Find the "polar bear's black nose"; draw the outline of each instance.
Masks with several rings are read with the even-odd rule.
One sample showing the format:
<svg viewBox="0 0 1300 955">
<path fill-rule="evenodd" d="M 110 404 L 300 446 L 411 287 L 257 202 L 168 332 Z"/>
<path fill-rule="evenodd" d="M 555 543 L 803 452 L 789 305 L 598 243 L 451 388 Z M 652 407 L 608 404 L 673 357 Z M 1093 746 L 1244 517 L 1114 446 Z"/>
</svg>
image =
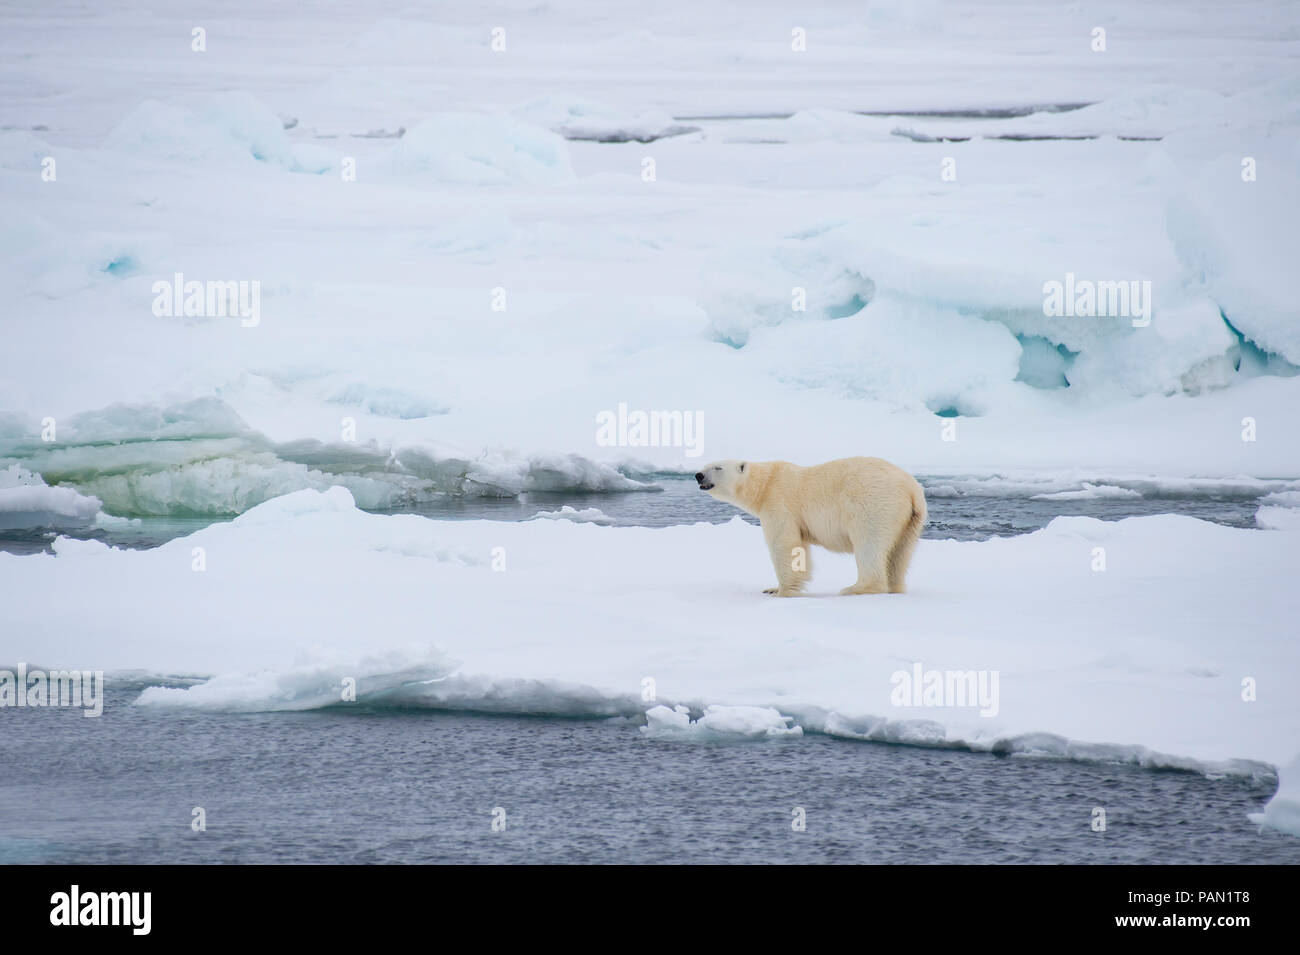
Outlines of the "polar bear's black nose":
<svg viewBox="0 0 1300 955">
<path fill-rule="evenodd" d="M 704 476 L 702 472 L 695 473 L 695 478 L 698 482 L 702 483 L 704 479 Z"/>
</svg>

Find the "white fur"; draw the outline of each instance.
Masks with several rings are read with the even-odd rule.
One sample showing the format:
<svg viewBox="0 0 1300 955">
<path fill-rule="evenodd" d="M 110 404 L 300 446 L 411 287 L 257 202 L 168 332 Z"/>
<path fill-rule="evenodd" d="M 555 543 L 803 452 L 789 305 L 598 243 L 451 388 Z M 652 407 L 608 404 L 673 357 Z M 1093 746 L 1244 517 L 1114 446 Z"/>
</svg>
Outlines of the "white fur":
<svg viewBox="0 0 1300 955">
<path fill-rule="evenodd" d="M 835 552 L 854 553 L 858 569 L 858 581 L 840 594 L 902 593 L 912 552 L 928 515 L 922 488 L 911 475 L 881 458 L 854 457 L 805 468 L 786 462 L 745 462 L 731 459 L 710 464 L 701 470 L 701 486 L 714 496 L 759 517 L 778 579 L 778 586 L 764 592 L 791 597 L 800 593 L 811 574 L 809 547 L 814 544 Z"/>
</svg>

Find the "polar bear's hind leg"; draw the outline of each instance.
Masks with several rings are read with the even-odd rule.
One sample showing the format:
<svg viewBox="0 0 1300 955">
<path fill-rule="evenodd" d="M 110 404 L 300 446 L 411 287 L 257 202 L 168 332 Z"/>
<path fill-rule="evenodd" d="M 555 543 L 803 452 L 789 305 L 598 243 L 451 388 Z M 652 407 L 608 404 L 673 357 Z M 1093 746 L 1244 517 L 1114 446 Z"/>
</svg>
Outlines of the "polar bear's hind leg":
<svg viewBox="0 0 1300 955">
<path fill-rule="evenodd" d="M 924 518 L 918 519 L 919 515 L 914 515 L 905 528 L 889 553 L 887 561 L 887 569 L 888 589 L 890 593 L 905 593 L 905 579 L 915 546 L 922 532 Z"/>
<path fill-rule="evenodd" d="M 840 591 L 840 595 L 878 594 L 888 592 L 887 553 L 878 536 L 868 533 L 863 529 L 852 534 L 853 551 L 858 570 L 858 579 L 855 584 Z"/>
</svg>

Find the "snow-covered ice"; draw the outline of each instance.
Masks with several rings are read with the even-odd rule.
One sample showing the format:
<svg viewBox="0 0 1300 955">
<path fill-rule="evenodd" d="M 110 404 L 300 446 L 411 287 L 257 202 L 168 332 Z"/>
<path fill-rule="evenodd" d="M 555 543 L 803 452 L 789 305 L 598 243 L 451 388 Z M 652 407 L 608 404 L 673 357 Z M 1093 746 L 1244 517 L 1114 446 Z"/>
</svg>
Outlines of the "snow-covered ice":
<svg viewBox="0 0 1300 955">
<path fill-rule="evenodd" d="M 598 508 L 593 507 L 589 508 L 576 509 L 568 505 L 564 505 L 557 511 L 540 511 L 531 519 L 568 520 L 578 522 L 604 524 L 611 523 L 611 519 Z"/>
<path fill-rule="evenodd" d="M 594 416 L 617 403 L 704 412 L 706 455 L 812 460 L 871 451 L 916 470 L 1090 467 L 1190 475 L 1299 474 L 1300 342 L 1287 277 L 1297 252 L 1297 49 L 1295 8 L 1265 2 L 1248 17 L 1213 3 L 1099 4 L 1088 15 L 1035 5 L 931 3 L 807 13 L 808 50 L 792 52 L 786 4 L 691 8 L 685 35 L 659 7 L 609 24 L 580 4 L 502 6 L 508 48 L 494 54 L 489 26 L 468 11 L 439 11 L 436 21 L 378 3 L 332 12 L 308 35 L 260 4 L 229 3 L 207 23 L 208 51 L 190 51 L 190 19 L 177 10 L 104 20 L 66 4 L 7 19 L 0 50 L 24 65 L 0 106 L 6 347 L 0 355 L 0 405 L 24 432 L 119 404 L 160 409 L 214 396 L 268 440 L 341 443 L 341 417 L 354 416 L 356 440 L 383 448 L 433 444 L 477 454 L 614 456 L 595 441 Z M 152 284 L 178 273 L 205 281 L 260 281 L 262 321 L 253 329 L 223 318 L 154 316 Z M 1070 273 L 1082 281 L 1150 281 L 1152 322 L 1136 329 L 1127 317 L 1045 317 L 1043 286 Z M 664 121 L 698 128 L 648 143 L 563 139 L 564 131 L 607 139 L 663 135 Z M 631 448 L 657 468 L 683 465 L 680 447 Z M 88 49 L 116 68 L 112 85 L 75 66 Z M 1193 50 L 1182 26 L 1189 20 L 1225 39 Z M 960 414 L 958 441 L 941 442 L 934 413 Z M 1002 111 L 995 117 L 857 114 L 947 110 Z M 1110 32 L 1105 54 L 1088 49 L 1093 18 Z M 1239 441 L 1244 417 L 1256 419 L 1259 441 Z M 28 356 L 49 355 L 55 341 L 59 375 Z M 57 162 L 57 179 L 41 181 L 44 159 Z M 1255 163 L 1257 178 L 1243 182 L 1242 157 Z M 153 440 L 146 417 L 130 440 Z"/>
<path fill-rule="evenodd" d="M 802 728 L 790 725 L 793 719 L 770 707 L 709 705 L 699 719 L 691 719 L 689 708 L 679 704 L 672 708 L 660 705 L 647 710 L 645 715 L 646 723 L 640 730 L 648 736 L 659 738 L 705 740 L 716 739 L 739 739 L 802 736 Z"/>
<path fill-rule="evenodd" d="M 35 665 L 213 677 L 197 687 L 144 691 L 140 704 L 233 709 L 307 708 L 341 700 L 342 679 L 356 678 L 358 698 L 397 705 L 574 715 L 639 715 L 666 705 L 649 720 L 650 732 L 751 735 L 779 725 L 858 738 L 1240 773 L 1264 773 L 1294 757 L 1300 702 L 1287 688 L 1300 676 L 1293 631 L 1300 598 L 1291 585 L 1300 551 L 1300 527 L 1277 531 L 1233 529 L 1174 515 L 1111 522 L 1061 517 L 1033 535 L 980 542 L 921 541 L 906 596 L 832 597 L 854 574 L 851 556 L 816 554 L 810 597 L 782 601 L 761 594 L 772 573 L 759 529 L 742 521 L 654 529 L 603 527 L 563 520 L 503 523 L 364 514 L 344 488 L 296 492 L 148 552 L 60 538 L 54 555 L 0 556 L 7 598 L 5 657 Z M 927 670 L 998 673 L 996 715 L 968 705 L 896 705 L 894 675 L 920 664 Z M 1096 547 L 1105 549 L 1105 571 L 1095 571 Z M 198 547 L 206 569 L 193 570 Z"/>
<path fill-rule="evenodd" d="M 1252 821 L 1300 837 L 1300 786 L 1297 782 L 1300 777 L 1300 755 L 1289 764 L 1279 771 L 1279 789 L 1266 806 L 1263 812 L 1249 815 Z"/>
<path fill-rule="evenodd" d="M 36 475 L 16 464 L 0 469 L 0 530 L 34 527 L 67 526 L 89 523 L 101 512 L 102 502 L 96 498 L 81 494 L 69 487 L 49 487 L 40 475 Z"/>
</svg>

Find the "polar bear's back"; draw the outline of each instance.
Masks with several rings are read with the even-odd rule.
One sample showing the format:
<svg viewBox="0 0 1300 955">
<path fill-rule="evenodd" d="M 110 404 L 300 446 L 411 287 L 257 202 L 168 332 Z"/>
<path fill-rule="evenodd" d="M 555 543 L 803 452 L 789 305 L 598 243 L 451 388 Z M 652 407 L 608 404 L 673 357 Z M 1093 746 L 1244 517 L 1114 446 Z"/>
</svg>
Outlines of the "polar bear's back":
<svg viewBox="0 0 1300 955">
<path fill-rule="evenodd" d="M 852 457 L 807 467 L 786 464 L 775 477 L 781 486 L 774 497 L 790 508 L 808 539 L 832 551 L 846 552 L 854 550 L 851 538 L 859 533 L 893 540 L 910 521 L 925 519 L 924 493 L 918 482 L 908 473 L 890 462 L 875 457 Z"/>
</svg>

